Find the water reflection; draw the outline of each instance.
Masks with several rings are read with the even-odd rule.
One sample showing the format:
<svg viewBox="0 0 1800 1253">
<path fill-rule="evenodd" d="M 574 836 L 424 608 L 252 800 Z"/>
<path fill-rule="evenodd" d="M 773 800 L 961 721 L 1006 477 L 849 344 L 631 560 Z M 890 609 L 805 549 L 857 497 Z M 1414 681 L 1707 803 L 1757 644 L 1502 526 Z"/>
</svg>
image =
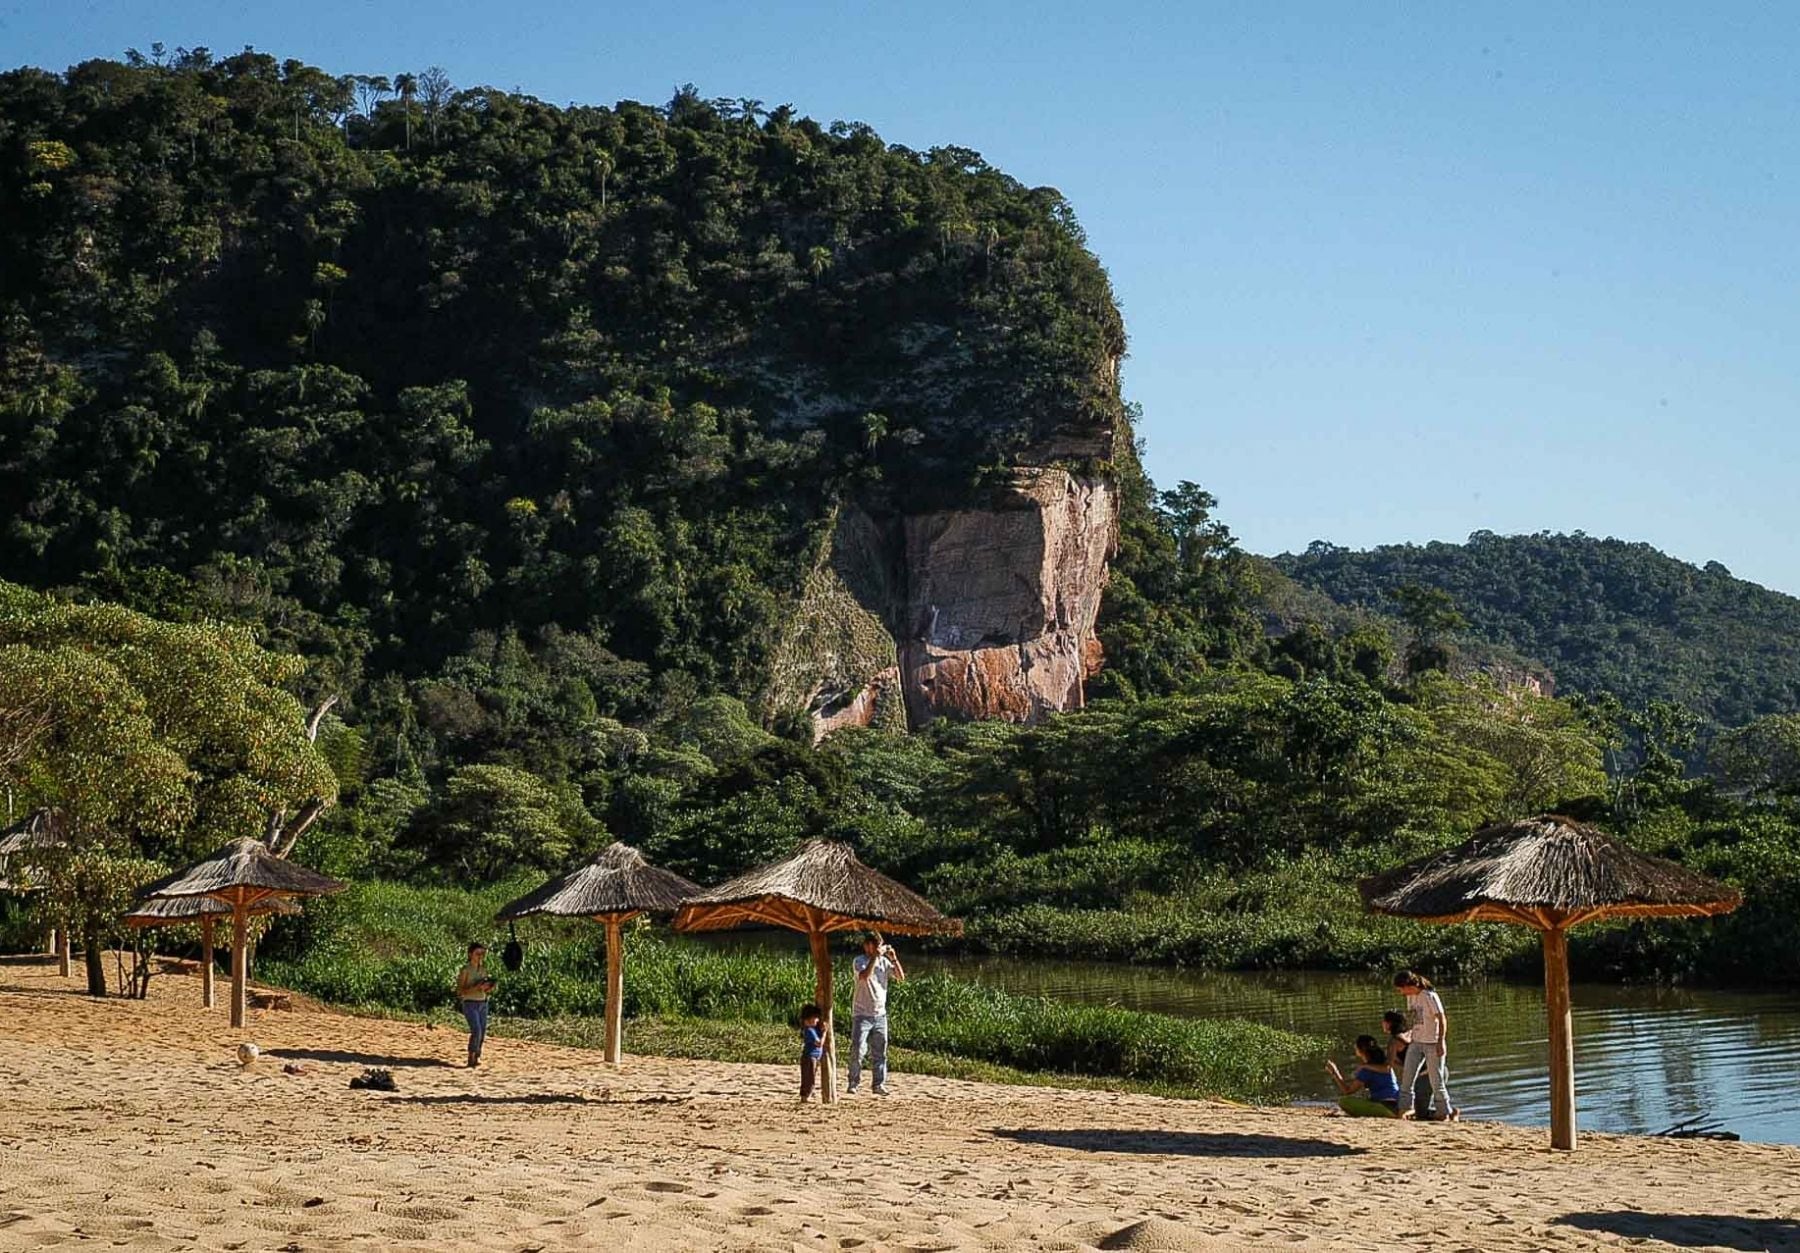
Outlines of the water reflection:
<svg viewBox="0 0 1800 1253">
<path fill-rule="evenodd" d="M 1718 1121 L 1747 1139 L 1800 1143 L 1800 1102 L 1787 1063 L 1800 1049 L 1800 995 L 1577 984 L 1574 993 L 1578 1104 L 1584 1128 L 1646 1134 L 1696 1116 Z M 1399 1003 L 1380 977 L 1313 972 L 1216 973 L 1000 958 L 920 958 L 911 963 L 915 974 L 940 970 L 1012 991 L 1189 1016 L 1235 1016 L 1333 1038 L 1343 1054 L 1356 1033 L 1380 1033 L 1380 1012 Z M 1469 1117 L 1547 1124 L 1546 1035 L 1541 988 L 1490 981 L 1443 989 L 1451 1020 L 1451 1093 Z M 1321 1101 L 1333 1094 L 1330 1082 L 1315 1063 L 1292 1073 L 1294 1091 Z"/>
</svg>

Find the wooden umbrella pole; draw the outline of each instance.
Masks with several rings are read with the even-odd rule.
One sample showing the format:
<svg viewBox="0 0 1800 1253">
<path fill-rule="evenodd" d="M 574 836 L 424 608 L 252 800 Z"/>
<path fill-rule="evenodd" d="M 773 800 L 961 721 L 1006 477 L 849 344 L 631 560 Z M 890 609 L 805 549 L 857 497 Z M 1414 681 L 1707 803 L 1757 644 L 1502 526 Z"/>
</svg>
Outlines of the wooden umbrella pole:
<svg viewBox="0 0 1800 1253">
<path fill-rule="evenodd" d="M 605 1034 L 605 1062 L 615 1066 L 622 1064 L 622 928 L 618 916 L 612 915 L 605 918 L 605 940 L 607 952 L 606 1013 Z"/>
<path fill-rule="evenodd" d="M 202 917 L 202 983 L 203 1007 L 209 1009 L 215 1006 L 214 972 L 215 962 L 214 946 L 215 942 L 215 919 L 210 915 Z"/>
<path fill-rule="evenodd" d="M 1576 1125 L 1572 1023 L 1566 929 L 1552 927 L 1543 931 L 1543 942 L 1550 1067 L 1551 1142 L 1554 1149 L 1574 1150 L 1576 1142 Z"/>
<path fill-rule="evenodd" d="M 232 955 L 232 968 L 233 982 L 230 1025 L 236 1029 L 245 1026 L 247 999 L 247 975 L 246 962 L 248 906 L 240 895 L 232 901 L 233 944 Z"/>
<path fill-rule="evenodd" d="M 835 1045 L 832 983 L 833 977 L 827 932 L 815 928 L 809 932 L 809 942 L 815 966 L 816 981 L 815 998 L 822 1012 L 823 1048 L 819 1078 L 820 1099 L 823 1104 L 834 1104 L 837 1099 L 835 1065 Z"/>
</svg>

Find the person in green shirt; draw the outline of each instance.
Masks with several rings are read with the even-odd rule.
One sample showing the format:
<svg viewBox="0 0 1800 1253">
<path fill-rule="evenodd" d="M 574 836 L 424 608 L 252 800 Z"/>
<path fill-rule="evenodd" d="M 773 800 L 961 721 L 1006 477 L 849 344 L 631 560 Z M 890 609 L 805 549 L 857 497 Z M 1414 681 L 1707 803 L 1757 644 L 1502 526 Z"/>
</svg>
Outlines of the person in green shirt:
<svg viewBox="0 0 1800 1253">
<path fill-rule="evenodd" d="M 469 1024 L 470 1034 L 467 1065 L 472 1068 L 479 1065 L 487 1028 L 488 998 L 497 981 L 486 972 L 484 965 L 486 950 L 481 942 L 471 942 L 467 951 L 468 962 L 457 974 L 456 991 L 462 1013 Z"/>
</svg>

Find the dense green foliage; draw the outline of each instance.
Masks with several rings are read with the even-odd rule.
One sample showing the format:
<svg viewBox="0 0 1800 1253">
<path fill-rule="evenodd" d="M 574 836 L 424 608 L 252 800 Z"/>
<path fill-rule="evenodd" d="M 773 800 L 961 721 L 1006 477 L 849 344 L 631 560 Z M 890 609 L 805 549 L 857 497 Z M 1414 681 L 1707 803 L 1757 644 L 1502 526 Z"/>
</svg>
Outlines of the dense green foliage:
<svg viewBox="0 0 1800 1253">
<path fill-rule="evenodd" d="M 1017 1070 L 1133 1080 L 1187 1093 L 1250 1099 L 1274 1095 L 1281 1070 L 1318 1050 L 1321 1042 L 1266 1027 L 1228 1020 L 1194 1020 L 1016 996 L 944 976 L 926 976 L 893 985 L 891 1004 L 908 1046 L 944 1057 L 970 1059 Z M 268 951 L 280 952 L 283 942 L 305 949 L 299 961 L 264 961 L 262 976 L 337 1003 L 420 1012 L 448 1008 L 465 937 L 490 933 L 494 910 L 527 881 L 519 880 L 476 893 L 385 884 L 359 884 L 342 898 L 314 904 L 311 918 L 280 923 Z M 790 952 L 727 950 L 663 937 L 644 925 L 628 930 L 624 1012 L 629 1018 L 688 1019 L 792 1025 L 799 1006 L 811 999 L 813 971 L 798 939 Z M 604 958 L 599 929 L 585 923 L 533 922 L 524 929 L 526 960 L 518 973 L 503 973 L 492 1004 L 502 1018 L 599 1017 L 604 1011 Z M 839 1020 L 848 1022 L 850 979 L 839 979 Z M 788 1035 L 778 1060 L 792 1060 L 795 1036 Z M 284 937 L 281 930 L 309 928 L 312 936 Z"/>
<path fill-rule="evenodd" d="M 1388 545 L 1361 552 L 1322 543 L 1276 560 L 1280 568 L 1306 586 L 1319 589 L 1340 603 L 1397 613 L 1409 589 L 1428 588 L 1447 593 L 1475 637 L 1504 644 L 1551 667 L 1560 690 L 1596 696 L 1608 692 L 1633 708 L 1658 699 L 1689 707 L 1714 727 L 1735 727 L 1763 714 L 1800 712 L 1800 600 L 1735 578 L 1716 561 L 1700 569 L 1644 545 L 1577 534 L 1504 536 L 1478 531 L 1464 544 Z"/>
</svg>

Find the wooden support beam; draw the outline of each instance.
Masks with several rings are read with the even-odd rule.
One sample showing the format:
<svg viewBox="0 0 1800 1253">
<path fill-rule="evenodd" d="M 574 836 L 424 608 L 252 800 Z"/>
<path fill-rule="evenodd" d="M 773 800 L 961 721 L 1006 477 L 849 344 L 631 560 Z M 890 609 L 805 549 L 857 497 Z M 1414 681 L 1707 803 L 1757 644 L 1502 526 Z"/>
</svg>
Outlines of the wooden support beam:
<svg viewBox="0 0 1800 1253">
<path fill-rule="evenodd" d="M 240 901 L 233 902 L 232 927 L 232 966 L 233 984 L 230 1014 L 230 1025 L 234 1028 L 241 1028 L 245 1025 L 247 1000 L 247 905 Z"/>
<path fill-rule="evenodd" d="M 607 968 L 607 977 L 605 999 L 605 1062 L 616 1067 L 622 1064 L 622 1014 L 623 992 L 622 965 L 622 934 L 621 917 L 614 915 L 605 918 L 605 937 Z"/>
<path fill-rule="evenodd" d="M 215 918 L 210 915 L 204 915 L 201 922 L 202 940 L 202 982 L 203 1008 L 212 1009 L 215 1005 Z"/>
<path fill-rule="evenodd" d="M 835 1039 L 833 1025 L 833 976 L 828 935 L 823 930 L 812 930 L 807 934 L 815 966 L 815 999 L 822 1012 L 823 1040 L 824 1049 L 821 1061 L 819 1084 L 821 1102 L 826 1105 L 834 1104 L 837 1098 L 835 1058 Z"/>
<path fill-rule="evenodd" d="M 1546 1011 L 1548 1022 L 1552 1148 L 1572 1151 L 1576 1145 L 1576 1122 L 1571 1002 L 1570 998 L 1566 931 L 1560 927 L 1543 931 Z"/>
</svg>

